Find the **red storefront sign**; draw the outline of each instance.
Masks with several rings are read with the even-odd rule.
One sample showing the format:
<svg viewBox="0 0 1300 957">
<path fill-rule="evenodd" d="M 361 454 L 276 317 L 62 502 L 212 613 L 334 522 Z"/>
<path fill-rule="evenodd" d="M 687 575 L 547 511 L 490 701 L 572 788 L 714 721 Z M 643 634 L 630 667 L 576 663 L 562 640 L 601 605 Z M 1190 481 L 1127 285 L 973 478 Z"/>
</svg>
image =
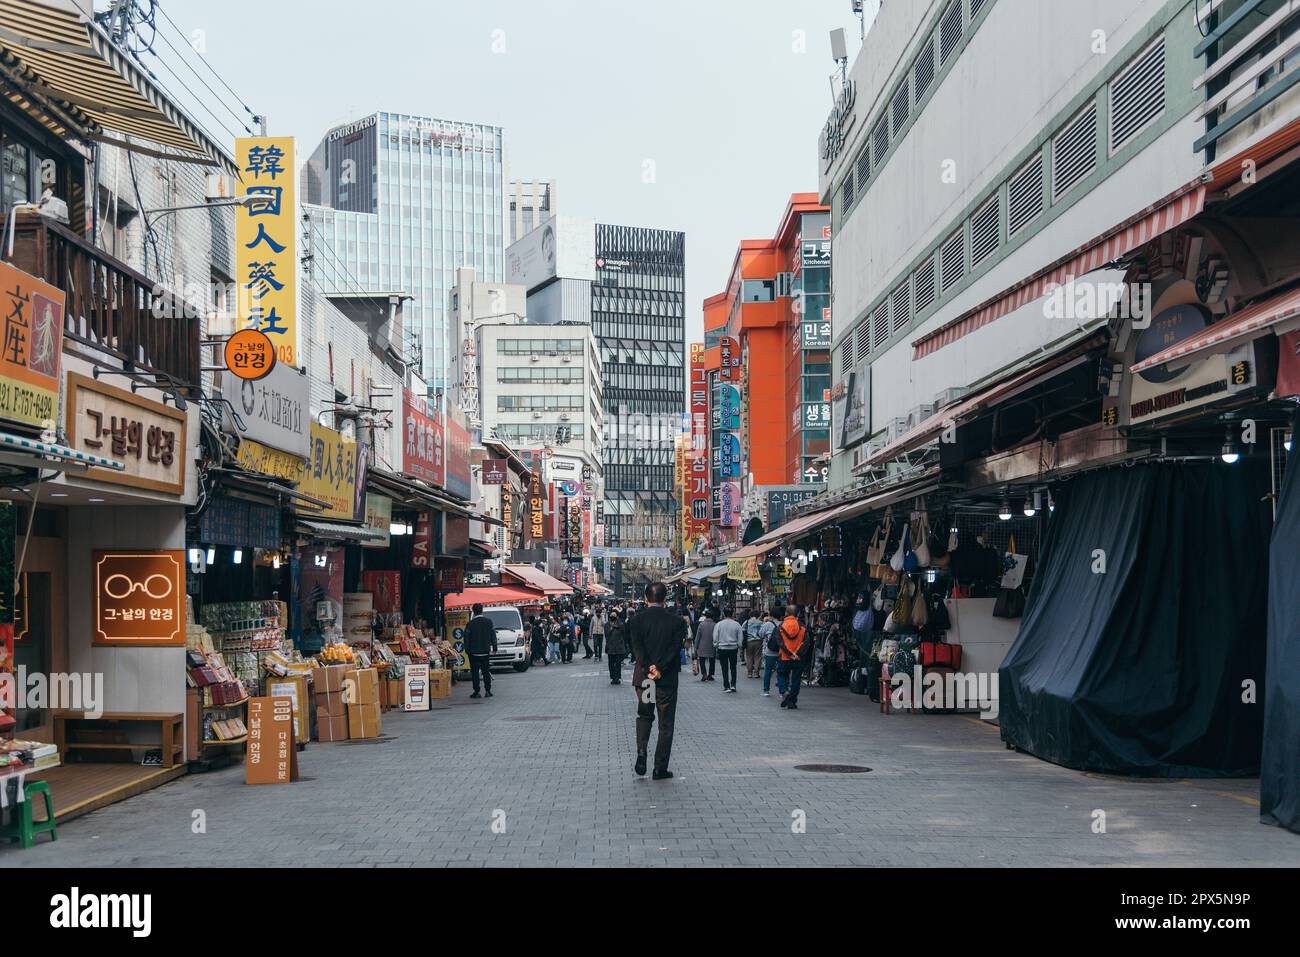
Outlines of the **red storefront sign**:
<svg viewBox="0 0 1300 957">
<path fill-rule="evenodd" d="M 432 412 L 425 400 L 409 390 L 403 390 L 403 472 L 412 477 L 417 478 L 439 487 L 444 487 L 446 480 L 445 436 L 441 417 Z"/>
</svg>

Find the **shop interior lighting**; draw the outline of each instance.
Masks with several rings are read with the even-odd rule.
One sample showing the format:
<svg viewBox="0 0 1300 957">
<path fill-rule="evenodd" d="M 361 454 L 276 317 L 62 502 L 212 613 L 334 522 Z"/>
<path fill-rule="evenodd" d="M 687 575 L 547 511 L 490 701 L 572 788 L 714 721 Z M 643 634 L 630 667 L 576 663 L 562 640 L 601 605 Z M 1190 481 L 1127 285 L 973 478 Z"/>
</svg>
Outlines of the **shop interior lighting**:
<svg viewBox="0 0 1300 957">
<path fill-rule="evenodd" d="M 215 548 L 211 547 L 207 548 L 206 562 L 209 566 L 215 564 L 215 557 L 216 555 Z"/>
<path fill-rule="evenodd" d="M 272 558 L 272 567 L 275 569 L 279 569 L 281 566 L 281 560 L 278 553 Z"/>
<path fill-rule="evenodd" d="M 1292 450 L 1292 434 L 1288 433 L 1284 441 L 1284 447 L 1289 454 Z"/>
<path fill-rule="evenodd" d="M 240 548 L 234 548 L 232 555 L 232 562 L 237 565 L 242 563 L 243 555 L 243 550 Z"/>
<path fill-rule="evenodd" d="M 1055 504 L 1054 500 L 1049 489 L 1048 496 L 1048 508 L 1049 512 L 1054 513 L 1055 508 Z"/>
<path fill-rule="evenodd" d="M 326 556 L 323 554 L 319 554 L 314 557 L 314 563 L 316 567 L 322 567 L 322 568 L 326 566 Z"/>
<path fill-rule="evenodd" d="M 1009 521 L 1012 517 L 1011 505 L 1009 496 L 1004 496 L 1000 506 L 998 516 L 1001 521 Z"/>
<path fill-rule="evenodd" d="M 188 551 L 188 559 L 190 563 L 195 565 L 199 564 L 201 556 L 201 549 L 192 546 Z"/>
<path fill-rule="evenodd" d="M 1035 516 L 1042 506 L 1041 491 L 1035 490 L 1030 497 L 1025 499 L 1023 510 L 1025 516 L 1031 518 Z"/>
<path fill-rule="evenodd" d="M 1234 464 L 1240 460 L 1240 452 L 1231 423 L 1229 424 L 1226 431 L 1221 456 L 1222 461 L 1227 464 Z"/>
</svg>

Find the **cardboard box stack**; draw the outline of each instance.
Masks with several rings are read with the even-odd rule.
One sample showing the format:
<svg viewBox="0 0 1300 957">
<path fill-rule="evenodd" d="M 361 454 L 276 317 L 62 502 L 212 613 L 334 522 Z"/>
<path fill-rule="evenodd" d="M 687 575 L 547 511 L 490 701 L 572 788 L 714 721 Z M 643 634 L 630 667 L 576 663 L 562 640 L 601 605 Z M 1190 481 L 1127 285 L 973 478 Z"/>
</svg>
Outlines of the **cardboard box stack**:
<svg viewBox="0 0 1300 957">
<path fill-rule="evenodd" d="M 438 669 L 429 671 L 430 683 L 430 699 L 438 699 L 450 697 L 451 693 L 451 682 L 452 672 L 448 669 Z"/>
<path fill-rule="evenodd" d="M 360 739 L 377 737 L 382 731 L 380 696 L 380 686 L 378 670 L 371 668 L 347 670 L 344 681 L 349 682 L 350 695 L 347 702 L 348 731 L 350 739 Z"/>
<path fill-rule="evenodd" d="M 323 742 L 335 742 L 349 739 L 347 706 L 344 701 L 344 679 L 349 670 L 345 664 L 315 668 L 312 672 L 312 698 L 316 721 L 316 739 Z"/>
</svg>

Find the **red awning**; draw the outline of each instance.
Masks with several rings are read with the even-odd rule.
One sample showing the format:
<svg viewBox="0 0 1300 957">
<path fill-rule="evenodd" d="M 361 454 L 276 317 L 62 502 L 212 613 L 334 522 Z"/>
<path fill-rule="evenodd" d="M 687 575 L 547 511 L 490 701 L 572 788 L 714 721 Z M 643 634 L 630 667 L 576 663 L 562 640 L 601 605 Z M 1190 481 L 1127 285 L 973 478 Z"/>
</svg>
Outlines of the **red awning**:
<svg viewBox="0 0 1300 957">
<path fill-rule="evenodd" d="M 491 586 L 493 587 L 470 588 L 458 593 L 444 595 L 444 609 L 468 607 L 476 603 L 481 603 L 486 606 L 491 605 L 542 605 L 547 601 L 547 597 L 538 591 L 526 588 L 511 586 Z"/>
<path fill-rule="evenodd" d="M 1223 353 L 1272 331 L 1274 326 L 1300 317 L 1300 286 L 1248 306 L 1209 327 L 1199 334 L 1188 338 L 1134 365 L 1132 371 L 1137 373 L 1150 368 L 1195 355 Z"/>
<path fill-rule="evenodd" d="M 913 342 L 913 361 L 931 354 L 1005 315 L 1046 295 L 1056 286 L 1064 285 L 1100 268 L 1166 232 L 1190 220 L 1204 209 L 1206 188 L 1199 180 L 1186 185 L 993 298 Z"/>
<path fill-rule="evenodd" d="M 888 461 L 929 443 L 941 434 L 947 422 L 957 422 L 965 417 L 982 410 L 1022 388 L 1031 385 L 1036 380 L 1056 371 L 1100 345 L 1104 340 L 1104 335 L 1091 335 L 1082 343 L 1037 363 L 1026 369 L 985 388 L 981 391 L 953 405 L 943 408 L 874 454 L 864 459 L 853 471 L 859 472 L 878 464 Z"/>
</svg>

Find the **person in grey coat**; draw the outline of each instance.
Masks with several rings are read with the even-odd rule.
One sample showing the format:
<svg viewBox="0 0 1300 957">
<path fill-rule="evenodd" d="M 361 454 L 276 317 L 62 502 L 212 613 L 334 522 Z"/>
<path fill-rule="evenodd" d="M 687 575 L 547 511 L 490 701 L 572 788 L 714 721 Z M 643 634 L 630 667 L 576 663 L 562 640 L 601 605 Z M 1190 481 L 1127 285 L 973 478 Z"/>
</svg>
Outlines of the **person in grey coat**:
<svg viewBox="0 0 1300 957">
<path fill-rule="evenodd" d="M 623 659 L 628 651 L 626 624 L 618 611 L 614 611 L 609 616 L 604 635 L 605 643 L 604 649 L 607 659 L 611 685 L 621 684 L 621 671 Z"/>
<path fill-rule="evenodd" d="M 699 663 L 700 681 L 711 681 L 715 680 L 714 674 L 716 666 L 716 653 L 713 637 L 716 624 L 715 620 L 716 614 L 712 609 L 706 609 L 698 624 L 694 641 L 695 645 L 695 654 Z"/>
</svg>

